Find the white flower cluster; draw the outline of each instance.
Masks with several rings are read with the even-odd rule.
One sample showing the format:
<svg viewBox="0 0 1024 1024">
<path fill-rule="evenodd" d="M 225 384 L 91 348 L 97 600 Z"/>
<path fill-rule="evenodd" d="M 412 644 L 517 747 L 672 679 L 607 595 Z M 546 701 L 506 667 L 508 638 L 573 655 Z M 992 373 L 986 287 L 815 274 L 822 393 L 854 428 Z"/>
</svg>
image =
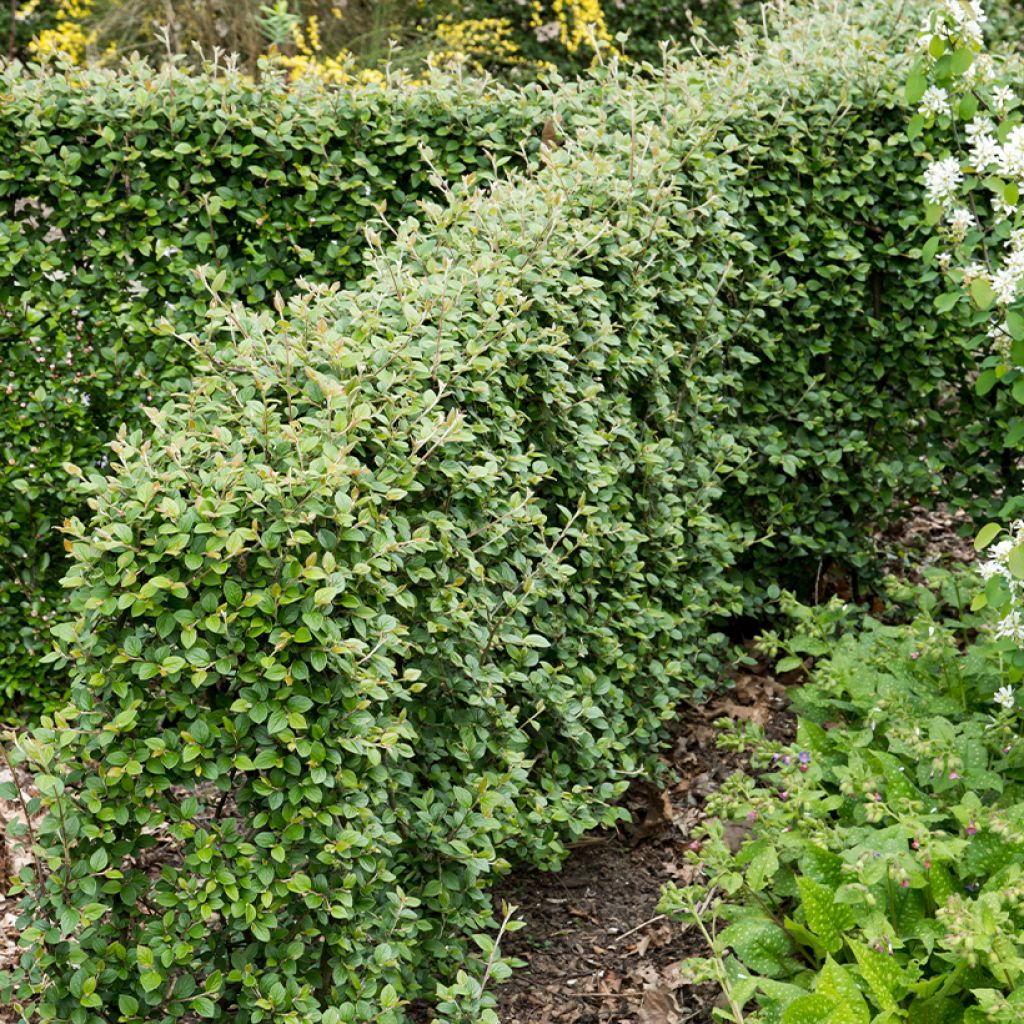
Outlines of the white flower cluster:
<svg viewBox="0 0 1024 1024">
<path fill-rule="evenodd" d="M 953 210 L 948 219 L 950 232 L 953 237 L 956 241 L 962 241 L 965 237 L 968 230 L 975 226 L 975 219 L 969 210 L 961 207 Z"/>
<path fill-rule="evenodd" d="M 923 116 L 950 116 L 952 112 L 948 94 L 945 89 L 933 85 L 928 87 L 921 99 L 919 111 Z"/>
<path fill-rule="evenodd" d="M 1009 110 L 1015 99 L 1012 89 L 1006 86 L 998 86 L 994 88 L 992 97 L 994 106 L 997 111 L 1002 114 Z"/>
<path fill-rule="evenodd" d="M 927 167 L 924 173 L 926 195 L 930 202 L 945 205 L 949 203 L 957 193 L 959 187 L 963 180 L 963 175 L 958 159 L 952 156 L 940 160 L 936 160 Z"/>
<path fill-rule="evenodd" d="M 994 627 L 993 634 L 996 638 L 1010 638 L 1019 643 L 1024 643 L 1024 616 L 1021 609 L 1024 604 L 1024 582 L 1014 576 L 1009 567 L 1009 558 L 1014 549 L 1024 544 L 1024 520 L 1017 520 L 1010 524 L 1010 535 L 992 546 L 988 551 L 988 558 L 980 564 L 979 569 L 982 577 L 986 580 L 1002 576 L 1010 592 L 1014 608 Z"/>
<path fill-rule="evenodd" d="M 975 101 L 963 131 L 967 141 L 966 153 L 934 160 L 923 171 L 926 200 L 943 208 L 945 235 L 955 246 L 965 242 L 973 244 L 967 233 L 979 228 L 986 231 L 1018 215 L 1019 196 L 1024 193 L 1024 124 L 1001 131 L 998 124 L 1019 102 L 1013 89 L 1001 84 L 988 91 L 985 107 L 978 113 Z M 936 36 L 943 41 L 945 51 L 968 49 L 975 55 L 971 65 L 949 89 L 931 84 L 921 96 L 919 112 L 924 117 L 955 116 L 962 108 L 959 98 L 979 93 L 979 87 L 992 78 L 994 64 L 989 56 L 981 52 L 986 15 L 980 0 L 938 0 L 937 8 L 929 19 L 924 40 L 932 67 L 936 59 L 932 44 Z M 965 287 L 981 277 L 990 285 L 997 306 L 1004 309 L 1024 293 L 1024 246 L 1014 243 L 1003 258 L 989 246 L 986 267 L 976 264 L 957 270 Z M 981 195 L 984 206 L 973 200 L 965 205 L 964 200 L 981 180 L 996 175 L 1010 184 L 1009 189 L 992 194 L 987 188 Z M 945 272 L 953 270 L 951 253 L 937 253 L 938 266 Z M 993 223 L 979 222 L 974 208 L 984 209 Z"/>
<path fill-rule="evenodd" d="M 926 23 L 923 38 L 927 44 L 936 33 L 945 39 L 964 44 L 983 45 L 983 27 L 988 19 L 981 0 L 942 0 L 934 26 L 931 19 Z"/>
</svg>

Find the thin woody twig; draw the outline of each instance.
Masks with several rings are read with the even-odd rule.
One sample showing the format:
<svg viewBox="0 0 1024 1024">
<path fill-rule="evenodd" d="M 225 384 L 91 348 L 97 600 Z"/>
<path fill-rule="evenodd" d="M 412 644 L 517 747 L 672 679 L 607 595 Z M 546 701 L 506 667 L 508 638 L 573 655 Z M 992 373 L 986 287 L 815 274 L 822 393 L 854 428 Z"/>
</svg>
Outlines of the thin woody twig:
<svg viewBox="0 0 1024 1024">
<path fill-rule="evenodd" d="M 44 887 L 44 876 L 37 852 L 35 834 L 22 790 L 9 757 L 5 744 L 0 743 L 0 755 L 11 774 L 13 784 L 15 788 L 18 801 L 24 816 L 38 882 L 41 894 Z"/>
<path fill-rule="evenodd" d="M 621 942 L 626 938 L 659 921 L 665 919 L 666 914 L 658 914 L 653 917 L 636 926 L 615 939 L 611 945 L 616 945 Z"/>
</svg>

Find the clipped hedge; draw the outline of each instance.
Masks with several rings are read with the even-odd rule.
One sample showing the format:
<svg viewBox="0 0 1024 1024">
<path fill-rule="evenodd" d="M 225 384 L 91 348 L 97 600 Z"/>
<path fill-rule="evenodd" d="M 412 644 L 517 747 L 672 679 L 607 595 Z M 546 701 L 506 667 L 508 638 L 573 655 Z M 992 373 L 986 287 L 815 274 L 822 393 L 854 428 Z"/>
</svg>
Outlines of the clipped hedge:
<svg viewBox="0 0 1024 1024">
<path fill-rule="evenodd" d="M 432 996 L 435 981 L 456 978 L 441 1017 L 474 1020 L 486 968 L 466 951 L 465 935 L 491 923 L 487 885 L 514 857 L 553 865 L 567 836 L 620 814 L 611 801 L 651 755 L 673 705 L 710 681 L 721 641 L 712 625 L 754 600 L 777 578 L 761 535 L 774 529 L 780 557 L 865 550 L 863 523 L 930 480 L 955 426 L 946 379 L 961 380 L 970 356 L 953 328 L 923 307 L 923 321 L 867 278 L 875 259 L 926 302 L 936 290 L 895 207 L 911 186 L 911 170 L 885 150 L 902 63 L 890 55 L 891 31 L 860 10 L 787 23 L 772 44 L 743 43 L 733 58 L 630 79 L 611 69 L 559 94 L 566 142 L 547 151 L 536 173 L 481 189 L 463 188 L 404 223 L 357 288 L 300 294 L 273 314 L 219 301 L 198 347 L 208 365 L 185 396 L 151 411 L 146 429 L 120 434 L 110 476 L 82 467 L 92 520 L 69 526 L 73 619 L 59 627 L 55 667 L 72 666 L 72 705 L 20 744 L 52 813 L 39 834 L 52 873 L 41 887 L 25 874 L 23 965 L 8 978 L 8 1000 L 36 1000 L 49 1019 L 152 1021 L 199 1014 L 227 1021 L 400 1021 L 402 1000 Z M 878 189 L 843 199 L 845 157 Z M 146 854 L 162 833 L 173 838 L 174 857 L 154 872 Z M 859 251 L 851 205 L 883 233 Z M 794 141 L 809 144 L 790 190 L 784 188 Z M 802 246 L 813 269 L 789 280 Z M 821 519 L 830 528 L 794 534 L 794 524 Z M 832 123 L 831 141 L 814 146 L 808 136 Z M 904 348 L 888 343 L 884 327 L 903 332 Z M 811 184 L 832 190 L 819 210 Z M 880 55 L 894 82 L 878 80 Z M 929 329 L 931 345 L 906 344 Z"/>
<path fill-rule="evenodd" d="M 270 73 L 257 84 L 236 73 L 218 77 L 154 70 L 143 63 L 114 71 L 8 66 L 0 75 L 0 382 L 5 397 L 0 432 L 0 693 L 34 704 L 54 689 L 41 676 L 37 664 L 57 615 L 65 556 L 55 528 L 82 509 L 61 466 L 66 462 L 97 466 L 121 422 L 140 423 L 140 406 L 179 386 L 190 377 L 192 354 L 176 337 L 155 330 L 168 317 L 179 332 L 195 331 L 205 316 L 210 293 L 195 271 L 205 265 L 220 287 L 252 306 L 267 307 L 275 291 L 293 295 L 301 278 L 352 282 L 363 274 L 364 227 L 382 203 L 396 223 L 415 210 L 418 200 L 434 193 L 429 176 L 492 175 L 535 154 L 549 106 L 538 87 L 512 90 L 436 74 L 419 86 L 318 90 L 309 85 L 290 85 Z"/>
<path fill-rule="evenodd" d="M 91 526 L 71 525 L 75 619 L 58 630 L 75 670 L 73 731 L 46 726 L 25 749 L 51 766 L 39 783 L 76 838 L 25 913 L 25 997 L 35 982 L 44 1017 L 87 1021 L 179 1019 L 193 1010 L 229 1020 L 400 1020 L 397 999 L 432 993 L 431 980 L 465 961 L 464 933 L 490 923 L 486 884 L 515 854 L 549 865 L 563 853 L 562 837 L 622 816 L 612 802 L 709 656 L 705 620 L 736 605 L 724 576 L 736 539 L 708 512 L 718 493 L 718 471 L 743 453 L 713 422 L 727 412 L 715 376 L 700 365 L 732 314 L 715 296 L 727 268 L 728 212 L 711 193 L 720 164 L 686 152 L 712 133 L 681 81 L 671 81 L 678 128 L 632 138 L 601 118 L 532 179 L 464 193 L 404 227 L 358 290 L 298 297 L 278 316 L 219 306 L 208 334 L 214 371 L 196 379 L 188 396 L 151 412 L 148 429 L 120 436 L 110 479 L 90 473 Z M 145 852 L 161 831 L 172 835 L 177 855 L 154 879 L 145 869 Z M 458 998 L 467 1019 L 474 992 Z"/>
<path fill-rule="evenodd" d="M 200 323 L 210 295 L 194 271 L 208 261 L 207 283 L 255 308 L 265 308 L 274 289 L 293 295 L 301 277 L 355 283 L 363 272 L 364 226 L 382 199 L 392 226 L 417 210 L 420 198 L 438 194 L 429 173 L 487 179 L 497 169 L 535 164 L 541 127 L 553 111 L 567 139 L 591 130 L 595 115 L 628 132 L 633 116 L 618 86 L 591 81 L 519 91 L 437 75 L 422 87 L 328 90 L 175 74 L 173 84 L 141 66 L 121 72 L 5 73 L 10 101 L 0 108 L 0 209 L 8 216 L 0 230 L 0 335 L 9 358 L 7 418 L 0 425 L 0 560 L 0 688 L 29 712 L 66 688 L 66 678 L 37 664 L 63 599 L 58 582 L 67 565 L 56 526 L 83 509 L 61 465 L 103 466 L 106 443 L 123 419 L 137 426 L 143 402 L 160 402 L 190 376 L 193 354 L 177 337 L 156 330 L 166 316 L 184 333 Z M 750 77 L 751 104 L 706 115 L 730 122 L 709 150 L 729 154 L 718 181 L 737 226 L 731 276 L 720 285 L 721 300 L 744 312 L 720 355 L 737 383 L 722 428 L 741 435 L 750 455 L 724 482 L 717 513 L 758 544 L 742 557 L 748 609 L 756 612 L 775 577 L 807 593 L 831 561 L 861 571 L 872 563 L 871 525 L 916 499 L 927 503 L 971 491 L 974 510 L 983 515 L 992 493 L 1019 475 L 1001 447 L 1015 410 L 946 383 L 966 381 L 974 361 L 955 316 L 934 311 L 935 270 L 908 257 L 925 239 L 917 223 L 919 165 L 905 148 L 890 144 L 904 128 L 897 75 L 853 88 L 814 54 L 801 54 L 792 80 L 781 82 L 789 56 L 767 49 L 760 63 L 772 73 Z M 725 55 L 720 66 L 741 72 L 744 58 Z M 423 140 L 433 153 L 428 166 L 417 146 Z M 743 35 L 740 54 L 759 44 Z"/>
</svg>

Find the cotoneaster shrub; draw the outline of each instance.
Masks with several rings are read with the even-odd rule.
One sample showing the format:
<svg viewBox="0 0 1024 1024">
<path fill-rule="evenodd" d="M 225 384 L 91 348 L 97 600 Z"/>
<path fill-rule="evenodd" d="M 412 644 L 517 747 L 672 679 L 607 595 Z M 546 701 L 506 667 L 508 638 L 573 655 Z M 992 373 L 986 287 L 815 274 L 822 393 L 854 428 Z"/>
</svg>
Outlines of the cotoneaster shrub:
<svg viewBox="0 0 1024 1024">
<path fill-rule="evenodd" d="M 436 73 L 414 89 L 386 85 L 346 89 L 287 84 L 269 70 L 258 84 L 237 73 L 199 75 L 134 64 L 117 71 L 9 66 L 0 75 L 0 385 L 4 399 L 0 430 L 0 693 L 34 705 L 64 687 L 41 674 L 37 663 L 58 615 L 65 555 L 57 531 L 65 517 L 81 512 L 62 467 L 65 461 L 98 468 L 121 422 L 139 425 L 142 405 L 184 386 L 191 374 L 191 352 L 173 336 L 154 329 L 166 317 L 185 333 L 202 323 L 210 296 L 196 269 L 206 265 L 222 290 L 257 308 L 267 307 L 274 291 L 290 296 L 303 275 L 319 280 L 352 281 L 363 275 L 364 227 L 384 207 L 388 219 L 402 220 L 430 190 L 428 174 L 490 176 L 535 154 L 549 109 L 541 89 L 513 90 Z"/>
<path fill-rule="evenodd" d="M 196 1013 L 223 1020 L 400 1020 L 399 1001 L 425 994 L 467 960 L 462 937 L 492 919 L 485 886 L 512 854 L 550 865 L 562 853 L 561 837 L 622 816 L 611 801 L 654 746 L 661 722 L 711 662 L 706 619 L 736 607 L 725 573 L 736 539 L 710 512 L 721 472 L 738 458 L 736 441 L 712 427 L 725 405 L 701 360 L 731 314 L 715 297 L 727 269 L 728 212 L 711 193 L 719 164 L 690 151 L 712 128 L 690 123 L 697 105 L 682 80 L 672 87 L 679 128 L 630 136 L 598 121 L 577 146 L 554 150 L 536 178 L 465 193 L 404 226 L 360 289 L 295 298 L 280 316 L 218 306 L 208 333 L 211 370 L 114 446 L 113 477 L 88 473 L 92 524 L 71 523 L 75 620 L 57 629 L 74 670 L 73 709 L 52 720 L 23 747 L 61 824 L 40 827 L 41 844 L 68 839 L 41 892 L 29 885 L 23 922 L 27 953 L 7 1000 L 35 999 L 44 1018 L 170 1020 Z M 173 838 L 172 860 L 150 875 L 145 855 L 159 833 Z"/>
<path fill-rule="evenodd" d="M 174 94 L 140 68 L 128 73 L 69 73 L 36 80 L 14 76 L 6 133 L 11 178 L 0 178 L 11 211 L 48 199 L 69 243 L 40 224 L 15 217 L 5 288 L 11 315 L 11 399 L 4 443 L 4 548 L 5 686 L 30 710 L 42 692 L 63 692 L 65 677 L 39 671 L 38 658 L 63 597 L 57 583 L 66 563 L 55 527 L 81 509 L 61 466 L 103 467 L 104 443 L 122 420 L 139 423 L 141 405 L 184 385 L 192 355 L 186 346 L 153 330 L 159 317 L 172 314 L 182 330 L 194 327 L 209 298 L 194 269 L 210 261 L 207 281 L 259 308 L 276 287 L 287 295 L 304 273 L 312 280 L 354 280 L 361 272 L 363 228 L 381 197 L 392 225 L 417 209 L 418 198 L 432 193 L 416 139 L 427 138 L 442 174 L 488 176 L 488 151 L 517 166 L 535 161 L 543 125 L 555 115 L 554 142 L 586 132 L 596 116 L 625 131 L 663 115 L 599 79 L 519 92 L 440 77 L 424 89 L 287 90 L 280 82 L 219 84 L 178 75 Z M 748 609 L 756 612 L 772 579 L 807 588 L 833 563 L 868 571 L 872 560 L 872 524 L 913 502 L 956 498 L 983 514 L 998 487 L 1014 486 L 1018 472 L 1003 439 L 1019 420 L 1003 392 L 978 396 L 968 380 L 976 359 L 962 312 L 933 306 L 942 285 L 937 269 L 915 258 L 929 236 L 908 214 L 920 197 L 919 165 L 897 143 L 905 126 L 899 58 L 870 61 L 860 49 L 847 53 L 764 47 L 749 105 L 708 114 L 730 123 L 708 146 L 723 158 L 717 183 L 735 222 L 732 269 L 719 288 L 722 302 L 739 311 L 736 328 L 710 357 L 733 378 L 731 413 L 716 422 L 750 449 L 744 464 L 723 478 L 718 513 L 759 544 L 742 557 Z M 920 11 L 845 9 L 835 31 L 857 36 L 873 20 L 896 41 L 914 31 Z M 204 202 L 222 193 L 231 197 L 213 216 L 214 251 Z M 104 142 L 104 125 L 145 126 Z M 739 42 L 741 55 L 761 45 L 749 32 Z M 60 150 L 83 163 L 68 177 Z M 725 55 L 719 66 L 741 68 L 744 58 Z M 659 76 L 640 70 L 637 87 Z"/>
</svg>

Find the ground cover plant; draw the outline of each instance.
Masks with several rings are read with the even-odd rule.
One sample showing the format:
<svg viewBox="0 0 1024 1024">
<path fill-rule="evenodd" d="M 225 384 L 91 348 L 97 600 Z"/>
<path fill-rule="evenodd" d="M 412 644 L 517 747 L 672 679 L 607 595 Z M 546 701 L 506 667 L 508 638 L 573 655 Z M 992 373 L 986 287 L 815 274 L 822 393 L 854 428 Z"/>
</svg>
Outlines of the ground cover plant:
<svg viewBox="0 0 1024 1024">
<path fill-rule="evenodd" d="M 894 1020 L 1018 1020 L 1021 947 L 1022 759 L 1017 691 L 1024 671 L 1024 657 L 1014 637 L 993 635 L 994 614 L 968 610 L 976 579 L 947 578 L 913 594 L 917 613 L 910 625 L 888 626 L 836 603 L 824 610 L 795 606 L 799 627 L 781 644 L 788 663 L 816 659 L 810 680 L 791 694 L 798 721 L 796 742 L 789 748 L 766 742 L 757 727 L 729 731 L 721 742 L 748 750 L 759 776 L 735 775 L 709 805 L 719 815 L 693 847 L 707 870 L 707 885 L 665 891 L 663 907 L 705 930 L 714 955 L 688 965 L 694 979 L 714 978 L 728 997 L 720 1017 L 790 1022 Z M 724 821 L 741 822 L 749 836 L 738 848 L 725 842 Z M 996 560 L 989 571 L 996 589 L 1006 587 L 1006 563 Z M 765 649 L 778 652 L 779 637 L 768 636 Z"/>
</svg>

